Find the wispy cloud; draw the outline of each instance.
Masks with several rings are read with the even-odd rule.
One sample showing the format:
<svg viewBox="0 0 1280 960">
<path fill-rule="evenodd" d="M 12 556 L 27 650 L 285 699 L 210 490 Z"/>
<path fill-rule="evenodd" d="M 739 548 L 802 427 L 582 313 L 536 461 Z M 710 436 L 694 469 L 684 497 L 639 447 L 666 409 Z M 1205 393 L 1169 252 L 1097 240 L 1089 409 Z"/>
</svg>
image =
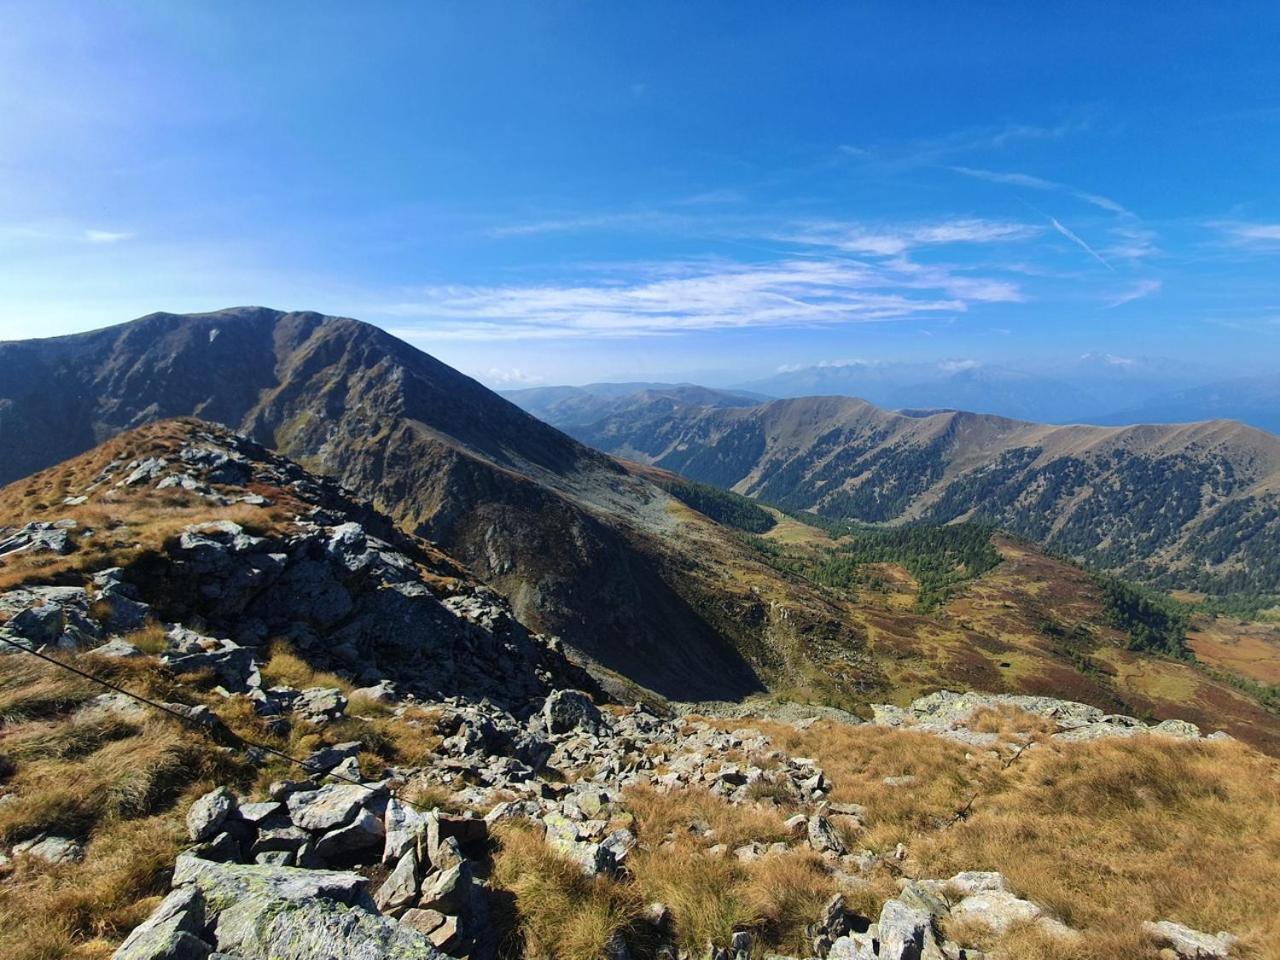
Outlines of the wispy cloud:
<svg viewBox="0 0 1280 960">
<path fill-rule="evenodd" d="M 84 238 L 87 242 L 95 244 L 107 244 L 116 243 L 133 239 L 134 234 L 129 232 L 121 232 L 96 229 L 85 229 Z"/>
<path fill-rule="evenodd" d="M 1119 203 L 1103 195 L 1086 191 L 1072 186 L 1025 173 L 1015 172 L 1002 172 L 963 166 L 950 166 L 950 170 L 968 177 L 994 183 L 1041 191 L 1062 193 L 1070 196 L 1109 212 L 1125 216 L 1132 216 L 1131 212 Z"/>
<path fill-rule="evenodd" d="M 1211 225 L 1227 234 L 1229 238 L 1241 243 L 1253 245 L 1270 245 L 1280 243 L 1280 223 L 1261 223 L 1219 222 Z"/>
<path fill-rule="evenodd" d="M 5 240 L 56 243 L 75 245 L 84 243 L 95 244 L 112 244 L 134 239 L 135 233 L 82 227 L 62 220 L 49 220 L 36 222 L 0 224 L 0 240 Z"/>
<path fill-rule="evenodd" d="M 1084 120 L 1072 120 L 1051 126 L 1013 123 L 994 127 L 964 129 L 934 137 L 890 145 L 849 144 L 839 145 L 839 151 L 848 157 L 880 163 L 913 166 L 943 162 L 947 158 L 969 153 L 1000 150 L 1020 142 L 1058 140 L 1084 130 L 1089 125 Z"/>
<path fill-rule="evenodd" d="M 531 386 L 545 382 L 545 377 L 520 368 L 491 368 L 480 374 L 478 378 L 489 384 L 502 387 L 519 386 Z"/>
<path fill-rule="evenodd" d="M 1162 281 L 1153 279 L 1139 280 L 1129 288 L 1108 300 L 1104 306 L 1109 309 L 1114 308 L 1158 293 L 1163 287 Z"/>
<path fill-rule="evenodd" d="M 1110 229 L 1110 233 L 1114 239 L 1102 252 L 1108 260 L 1119 260 L 1138 261 L 1158 253 L 1155 232 L 1140 226 L 1130 224 Z"/>
<path fill-rule="evenodd" d="M 684 222 L 682 218 L 656 211 L 625 212 L 543 219 L 494 227 L 487 231 L 488 235 L 495 238 L 509 238 L 561 233 L 614 229 L 621 228 L 634 229 L 639 227 L 654 228 L 677 226 Z"/>
<path fill-rule="evenodd" d="M 1049 217 L 1050 223 L 1057 232 L 1074 243 L 1109 270 L 1114 271 L 1114 267 L 1085 241 L 1054 217 Z"/>
<path fill-rule="evenodd" d="M 967 218 L 917 224 L 871 225 L 831 221 L 805 224 L 793 232 L 782 235 L 776 239 L 807 245 L 828 247 L 850 253 L 877 256 L 897 256 L 919 246 L 954 244 L 983 244 L 1024 240 L 1041 232 L 1039 227 L 1023 223 Z"/>
<path fill-rule="evenodd" d="M 647 277 L 623 283 L 491 287 L 473 286 L 428 287 L 398 302 L 370 306 L 377 313 L 411 322 L 392 332 L 413 339 L 487 340 L 651 336 L 730 328 L 794 328 L 883 322 L 952 315 L 966 311 L 971 303 L 1017 301 L 1022 295 L 1015 285 L 953 275 L 942 268 L 917 268 L 906 261 L 877 264 L 799 258 L 764 264 L 719 263 L 674 263 Z"/>
</svg>

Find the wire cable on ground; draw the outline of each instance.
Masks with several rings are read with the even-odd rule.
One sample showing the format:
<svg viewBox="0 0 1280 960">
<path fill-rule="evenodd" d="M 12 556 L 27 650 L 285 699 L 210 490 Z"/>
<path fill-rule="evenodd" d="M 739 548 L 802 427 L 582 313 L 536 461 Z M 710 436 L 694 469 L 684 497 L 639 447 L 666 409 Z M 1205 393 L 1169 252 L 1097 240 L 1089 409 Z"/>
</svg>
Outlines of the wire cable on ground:
<svg viewBox="0 0 1280 960">
<path fill-rule="evenodd" d="M 202 721 L 183 712 L 172 705 L 150 699 L 134 692 L 118 684 L 55 658 L 4 636 L 0 636 L 0 641 L 24 653 L 118 693 L 146 706 L 175 718 L 199 731 L 211 740 L 217 741 L 214 729 Z M 226 737 L 237 742 L 245 751 L 254 750 L 271 755 L 301 767 L 310 776 L 316 773 L 314 766 L 267 744 L 249 740 L 224 725 L 217 731 Z M 357 779 L 331 771 L 323 775 L 372 791 L 371 787 Z M 416 803 L 400 795 L 394 790 L 388 789 L 389 795 L 408 806 L 428 812 L 436 808 Z"/>
</svg>

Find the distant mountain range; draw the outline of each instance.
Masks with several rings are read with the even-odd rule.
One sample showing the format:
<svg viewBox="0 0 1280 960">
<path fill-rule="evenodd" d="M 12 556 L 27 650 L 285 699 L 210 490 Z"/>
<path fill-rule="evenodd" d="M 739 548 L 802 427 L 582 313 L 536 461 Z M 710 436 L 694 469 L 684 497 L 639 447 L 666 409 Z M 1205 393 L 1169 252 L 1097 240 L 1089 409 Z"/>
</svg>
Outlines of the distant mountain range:
<svg viewBox="0 0 1280 960">
<path fill-rule="evenodd" d="M 1132 359 L 1091 354 L 1039 371 L 967 360 L 920 363 L 847 361 L 791 369 L 732 388 L 709 388 L 687 383 L 634 382 L 542 387 L 507 391 L 502 394 L 540 418 L 564 428 L 586 424 L 615 413 L 636 400 L 662 396 L 681 402 L 735 407 L 766 399 L 849 395 L 891 410 L 962 410 L 1046 423 L 1084 423 L 1100 425 L 1192 422 L 1209 419 L 1233 419 L 1280 434 L 1280 373 L 1225 379 L 1218 374 L 1162 359 Z"/>
<path fill-rule="evenodd" d="M 770 377 L 742 384 L 735 392 L 778 398 L 813 396 L 853 396 L 887 409 L 955 409 L 1047 423 L 1117 424 L 1151 422 L 1187 422 L 1219 418 L 1234 419 L 1280 433 L 1280 374 L 1226 380 L 1217 372 L 1162 359 L 1117 357 L 1103 354 L 1088 354 L 1070 361 L 1033 369 L 963 360 L 922 363 L 854 361 L 828 363 L 783 370 Z M 582 389 L 603 397 L 602 384 Z M 663 389 L 663 385 L 646 384 L 648 390 Z"/>
<path fill-rule="evenodd" d="M 832 396 L 776 400 L 748 407 L 737 403 L 685 403 L 644 391 L 625 406 L 612 399 L 594 424 L 566 424 L 564 429 L 591 446 L 788 508 L 867 523 L 985 519 L 1069 555 L 1137 579 L 1216 592 L 1280 590 L 1280 558 L 1272 546 L 1280 540 L 1280 437 L 1227 419 L 1186 425 L 1109 427 L 1045 425 L 984 414 L 950 411 L 889 412 L 859 399 Z"/>
<path fill-rule="evenodd" d="M 639 382 L 595 383 L 582 386 L 558 386 L 530 388 L 500 392 L 503 396 L 535 416 L 562 429 L 572 426 L 582 426 L 631 408 L 663 402 L 715 406 L 751 406 L 773 397 L 767 394 L 743 391 L 713 389 L 686 383 L 674 384 Z"/>
</svg>

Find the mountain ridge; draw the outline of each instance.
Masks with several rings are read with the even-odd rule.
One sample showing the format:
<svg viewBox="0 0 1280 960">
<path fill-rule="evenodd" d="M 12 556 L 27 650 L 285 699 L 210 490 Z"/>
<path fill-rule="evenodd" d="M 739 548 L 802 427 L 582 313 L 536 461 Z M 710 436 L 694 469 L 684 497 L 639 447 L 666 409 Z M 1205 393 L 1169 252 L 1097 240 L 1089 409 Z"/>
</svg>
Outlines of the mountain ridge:
<svg viewBox="0 0 1280 960">
<path fill-rule="evenodd" d="M 433 539 L 511 599 L 519 616 L 537 628 L 560 635 L 603 668 L 663 693 L 730 698 L 761 690 L 789 658 L 784 649 L 810 630 L 832 635 L 841 615 L 829 602 L 769 570 L 736 541 L 656 487 L 424 353 L 367 323 L 313 313 L 236 308 L 198 315 L 151 314 L 131 323 L 71 337 L 0 344 L 0 445 L 23 453 L 0 467 L 0 479 L 13 479 L 73 455 L 122 430 L 164 417 L 198 414 L 221 422 L 359 492 L 410 532 Z M 724 569 L 742 570 L 779 602 L 771 607 L 744 588 L 729 595 L 718 586 Z"/>
<path fill-rule="evenodd" d="M 1116 426 L 1052 425 L 960 411 L 895 413 L 854 397 L 827 396 L 773 400 L 753 407 L 642 405 L 570 432 L 592 446 L 791 509 L 869 523 L 987 519 L 1063 552 L 1130 576 L 1210 589 L 1280 590 L 1280 568 L 1256 571 L 1261 543 L 1255 534 L 1248 544 L 1228 540 L 1243 516 L 1247 529 L 1280 531 L 1280 437 L 1236 421 L 1214 420 L 1189 424 Z"/>
</svg>

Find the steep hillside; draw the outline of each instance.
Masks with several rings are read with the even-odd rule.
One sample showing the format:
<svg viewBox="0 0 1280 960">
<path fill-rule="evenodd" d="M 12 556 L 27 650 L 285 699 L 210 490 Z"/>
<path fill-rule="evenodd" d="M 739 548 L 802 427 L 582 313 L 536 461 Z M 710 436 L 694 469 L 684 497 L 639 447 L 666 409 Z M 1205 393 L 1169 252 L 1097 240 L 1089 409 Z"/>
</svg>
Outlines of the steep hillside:
<svg viewBox="0 0 1280 960">
<path fill-rule="evenodd" d="M 891 413 L 850 397 L 812 397 L 731 409 L 655 403 L 570 431 L 584 442 L 794 510 L 866 522 L 987 520 L 1060 552 L 1134 578 L 1215 592 L 1280 590 L 1280 562 L 1269 546 L 1280 534 L 1280 438 L 1227 420 L 1181 425 L 1116 427 L 1050 426 L 962 412 Z"/>
<path fill-rule="evenodd" d="M 430 537 L 510 598 L 522 620 L 560 636 L 607 670 L 668 695 L 734 697 L 756 691 L 790 673 L 803 637 L 840 637 L 840 609 L 759 564 L 724 531 L 650 483 L 627 473 L 615 461 L 576 442 L 433 358 L 374 327 L 352 320 L 250 307 L 194 316 L 157 314 L 117 327 L 65 338 L 0 344 L 0 445 L 15 454 L 0 464 L 0 479 L 14 479 L 86 449 L 124 429 L 169 416 L 196 415 L 226 424 L 361 493 L 410 532 Z M 844 641 L 829 640 L 845 662 L 857 657 Z"/>
</svg>

